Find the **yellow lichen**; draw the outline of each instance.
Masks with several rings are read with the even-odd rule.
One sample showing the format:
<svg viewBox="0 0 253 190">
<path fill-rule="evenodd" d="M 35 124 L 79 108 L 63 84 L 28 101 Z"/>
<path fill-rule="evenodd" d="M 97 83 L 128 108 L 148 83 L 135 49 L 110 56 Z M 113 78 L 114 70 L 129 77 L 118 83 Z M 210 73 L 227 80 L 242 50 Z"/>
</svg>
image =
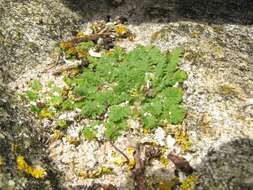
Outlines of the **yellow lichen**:
<svg viewBox="0 0 253 190">
<path fill-rule="evenodd" d="M 176 143 L 180 145 L 182 147 L 183 151 L 188 151 L 190 149 L 191 143 L 189 139 L 189 137 L 186 131 L 180 130 L 178 131 L 176 131 L 175 135 Z"/>
<path fill-rule="evenodd" d="M 224 29 L 220 26 L 213 26 L 213 31 L 220 34 L 221 33 L 223 33 Z"/>
<path fill-rule="evenodd" d="M 126 35 L 129 31 L 126 26 L 122 25 L 118 25 L 115 27 L 115 31 L 118 36 L 122 37 Z"/>
<path fill-rule="evenodd" d="M 97 178 L 103 176 L 101 175 L 110 174 L 112 173 L 112 169 L 108 167 L 101 167 L 97 169 L 92 171 L 90 175 L 90 178 Z"/>
<path fill-rule="evenodd" d="M 106 175 L 111 174 L 113 170 L 112 169 L 108 167 L 103 166 L 96 169 L 90 170 L 83 170 L 78 172 L 78 176 L 86 179 L 87 178 L 98 178 L 102 176 L 102 175 Z"/>
<path fill-rule="evenodd" d="M 61 43 L 60 41 L 60 48 L 64 49 L 62 50 L 67 50 L 74 47 L 74 43 L 70 42 L 66 42 L 62 41 Z"/>
<path fill-rule="evenodd" d="M 78 137 L 68 136 L 67 138 L 67 142 L 70 144 L 76 145 L 80 144 L 80 141 Z"/>
<path fill-rule="evenodd" d="M 39 115 L 41 118 L 45 118 L 52 119 L 54 115 L 54 113 L 47 110 L 48 109 L 43 109 L 39 114 Z"/>
<path fill-rule="evenodd" d="M 66 52 L 66 55 L 71 57 L 72 56 L 77 56 L 78 54 L 78 50 L 76 48 L 74 43 L 72 42 L 66 42 L 62 41 L 60 44 L 60 48 Z"/>
<path fill-rule="evenodd" d="M 23 171 L 28 174 L 29 174 L 34 177 L 34 178 L 39 179 L 43 178 L 46 174 L 46 170 L 41 168 L 34 168 L 28 165 L 23 156 L 18 156 L 16 159 L 17 166 L 19 170 Z"/>
<path fill-rule="evenodd" d="M 148 129 L 144 128 L 143 131 L 143 132 L 145 136 L 149 134 L 150 133 L 150 129 Z"/>
<path fill-rule="evenodd" d="M 159 161 L 166 167 L 168 167 L 170 163 L 170 161 L 165 157 L 163 156 L 159 158 Z"/>
<path fill-rule="evenodd" d="M 112 158 L 110 161 L 111 162 L 119 166 L 121 166 L 127 162 L 126 158 L 114 151 L 113 150 L 111 154 Z M 133 157 L 135 150 L 133 147 L 129 147 L 126 149 L 127 155 L 128 159 L 129 157 L 129 162 L 127 163 L 128 167 L 129 170 L 130 168 L 130 170 L 134 168 L 136 163 L 134 157 Z"/>
<path fill-rule="evenodd" d="M 52 139 L 55 140 L 59 140 L 63 138 L 64 137 L 64 133 L 62 131 L 58 130 L 54 130 L 53 132 Z"/>
<path fill-rule="evenodd" d="M 194 190 L 196 186 L 198 183 L 198 176 L 195 174 L 191 174 L 193 175 L 188 176 L 181 184 L 179 188 L 179 190 Z"/>
<path fill-rule="evenodd" d="M 127 147 L 127 154 L 132 156 L 134 154 L 135 150 L 133 147 Z"/>
<path fill-rule="evenodd" d="M 113 163 L 119 166 L 123 165 L 126 161 L 126 159 L 120 156 L 118 156 L 114 158 L 110 161 Z"/>
<path fill-rule="evenodd" d="M 84 37 L 86 35 L 84 33 L 79 31 L 80 32 L 77 32 L 76 36 L 79 37 Z"/>
<path fill-rule="evenodd" d="M 77 175 L 82 178 L 87 179 L 85 178 L 89 178 L 89 174 L 88 171 L 84 170 L 80 170 L 82 171 L 79 171 Z"/>
<path fill-rule="evenodd" d="M 136 163 L 135 159 L 130 159 L 128 165 L 128 169 L 131 170 L 135 168 Z"/>
<path fill-rule="evenodd" d="M 134 168 L 136 164 L 136 162 L 134 158 L 134 155 L 135 151 L 134 147 L 127 147 L 127 153 L 129 160 L 128 165 L 128 169 L 130 169 L 130 170 Z"/>
</svg>

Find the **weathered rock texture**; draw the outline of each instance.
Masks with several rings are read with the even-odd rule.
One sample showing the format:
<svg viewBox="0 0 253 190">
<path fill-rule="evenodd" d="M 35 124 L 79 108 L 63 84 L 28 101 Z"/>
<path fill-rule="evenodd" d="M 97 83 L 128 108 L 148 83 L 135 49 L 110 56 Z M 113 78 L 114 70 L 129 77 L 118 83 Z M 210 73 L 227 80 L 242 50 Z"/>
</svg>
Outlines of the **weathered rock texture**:
<svg viewBox="0 0 253 190">
<path fill-rule="evenodd" d="M 184 124 L 188 131 L 193 142 L 191 163 L 201 175 L 199 189 L 243 189 L 252 188 L 253 184 L 253 159 L 253 45 L 253 2 L 249 0 L 182 0 L 136 1 L 132 0 L 118 1 L 107 1 L 99 0 L 93 1 L 77 0 L 73 1 L 63 0 L 30 0 L 22 1 L 0 0 L 0 126 L 0 189 L 63 189 L 64 179 L 71 178 L 75 179 L 75 176 L 69 176 L 69 165 L 52 161 L 48 158 L 47 141 L 47 128 L 41 127 L 38 122 L 27 113 L 24 107 L 18 105 L 12 85 L 19 83 L 23 73 L 29 76 L 38 74 L 32 67 L 49 63 L 52 59 L 51 53 L 55 43 L 62 39 L 69 37 L 87 22 L 92 20 L 104 18 L 108 15 L 126 17 L 131 25 L 131 29 L 137 34 L 136 43 L 146 44 L 151 43 L 165 50 L 180 46 L 185 50 L 182 62 L 182 67 L 190 75 L 184 86 L 186 90 L 184 101 L 185 105 L 188 109 L 188 115 Z M 48 172 L 48 176 L 45 180 L 39 181 L 18 172 L 15 159 L 17 155 L 24 155 L 32 164 L 43 163 Z M 66 160 L 72 155 L 77 158 L 76 162 L 80 164 L 83 160 L 79 160 L 74 149 L 68 150 L 61 141 L 59 146 L 53 150 L 58 151 L 60 146 L 66 152 Z M 79 189 L 75 185 L 73 179 L 73 184 L 68 187 L 71 189 Z M 131 44 L 121 44 L 130 48 Z"/>
</svg>

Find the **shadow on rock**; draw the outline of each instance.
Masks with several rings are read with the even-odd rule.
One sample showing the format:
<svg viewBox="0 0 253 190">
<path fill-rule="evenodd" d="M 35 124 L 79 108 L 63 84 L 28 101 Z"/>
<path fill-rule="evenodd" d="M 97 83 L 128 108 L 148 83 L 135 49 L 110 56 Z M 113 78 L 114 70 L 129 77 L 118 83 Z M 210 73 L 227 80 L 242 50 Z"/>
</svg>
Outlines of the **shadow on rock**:
<svg viewBox="0 0 253 190">
<path fill-rule="evenodd" d="M 200 186 L 198 189 L 205 190 L 210 189 L 233 190 L 237 189 L 244 190 L 253 190 L 253 139 L 236 139 L 236 140 L 223 144 L 217 149 L 210 150 L 205 157 L 200 165 L 195 169 L 201 174 L 200 181 Z"/>
<path fill-rule="evenodd" d="M 119 15 L 127 18 L 131 23 L 152 22 L 173 22 L 183 20 L 192 20 L 198 22 L 203 22 L 215 24 L 223 24 L 223 23 L 248 25 L 253 24 L 253 1 L 247 0 L 174 0 L 160 0 L 156 1 L 146 0 L 106 0 L 108 1 L 100 0 L 89 1 L 83 0 L 63 0 L 64 3 L 77 12 L 84 18 L 95 19 L 100 18 L 104 18 L 108 15 Z"/>
<path fill-rule="evenodd" d="M 61 189 L 59 179 L 60 181 L 61 173 L 57 169 L 48 156 L 47 147 L 46 143 L 47 139 L 46 134 L 34 122 L 27 111 L 17 106 L 15 98 L 10 94 L 14 94 L 3 86 L 0 86 L 0 189 L 32 189 L 30 190 L 39 189 Z M 16 162 L 17 156 L 23 156 L 29 165 L 33 166 L 37 164 L 46 169 L 47 175 L 44 179 L 36 179 L 22 171 L 19 170 Z"/>
</svg>

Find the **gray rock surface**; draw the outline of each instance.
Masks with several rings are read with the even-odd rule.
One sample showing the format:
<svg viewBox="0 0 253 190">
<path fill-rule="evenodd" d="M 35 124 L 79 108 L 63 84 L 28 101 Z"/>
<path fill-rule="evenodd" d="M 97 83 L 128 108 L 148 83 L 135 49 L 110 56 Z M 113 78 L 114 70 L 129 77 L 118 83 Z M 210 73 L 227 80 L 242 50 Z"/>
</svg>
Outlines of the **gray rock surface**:
<svg viewBox="0 0 253 190">
<path fill-rule="evenodd" d="M 145 44 L 152 43 L 164 50 L 170 50 L 174 47 L 182 47 L 185 51 L 182 61 L 182 67 L 189 75 L 189 79 L 184 83 L 185 92 L 184 103 L 188 110 L 188 115 L 183 125 L 189 133 L 192 143 L 191 154 L 191 163 L 201 176 L 198 189 L 209 190 L 219 189 L 223 190 L 250 189 L 253 185 L 253 159 L 253 41 L 253 2 L 249 0 L 213 0 L 205 1 L 201 0 L 141 1 L 128 0 L 122 1 L 109 1 L 97 0 L 88 2 L 83 0 L 57 0 L 53 1 L 45 0 L 0 0 L 0 164 L 0 185 L 0 189 L 62 189 L 67 186 L 71 189 L 85 189 L 86 185 L 78 186 L 79 179 L 70 172 L 71 163 L 70 158 L 75 158 L 76 165 L 80 168 L 85 160 L 83 151 L 88 148 L 83 144 L 76 148 L 62 141 L 54 144 L 47 142 L 49 132 L 47 128 L 43 128 L 39 121 L 27 113 L 26 109 L 17 99 L 13 86 L 31 80 L 28 78 L 39 74 L 37 67 L 42 68 L 54 59 L 52 52 L 55 43 L 71 36 L 88 21 L 104 18 L 108 15 L 127 17 L 131 28 L 137 35 L 136 43 L 121 42 L 121 46 L 130 47 L 138 43 Z M 22 155 L 33 164 L 40 163 L 48 170 L 48 177 L 40 181 L 34 179 L 17 171 L 16 159 L 17 155 Z M 118 183 L 125 187 L 132 182 L 125 179 Z M 102 156 L 96 144 L 89 151 L 96 149 L 96 154 Z M 67 179 L 71 181 L 73 185 L 66 185 L 65 183 Z M 55 152 L 55 159 L 51 160 L 51 155 Z M 107 181 L 115 181 L 107 177 Z M 104 181 L 103 177 L 100 181 Z"/>
</svg>

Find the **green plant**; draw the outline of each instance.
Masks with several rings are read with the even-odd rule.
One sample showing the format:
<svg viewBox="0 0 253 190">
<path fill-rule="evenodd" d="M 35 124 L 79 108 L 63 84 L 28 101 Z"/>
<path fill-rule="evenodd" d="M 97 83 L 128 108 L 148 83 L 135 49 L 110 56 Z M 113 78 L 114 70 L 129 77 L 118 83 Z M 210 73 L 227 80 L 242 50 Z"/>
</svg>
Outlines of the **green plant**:
<svg viewBox="0 0 253 190">
<path fill-rule="evenodd" d="M 83 132 L 83 136 L 84 134 L 85 139 L 89 140 L 93 140 L 97 138 L 96 137 L 97 129 L 94 127 L 100 124 L 100 122 L 96 121 L 94 122 L 93 122 L 87 126 L 85 128 L 84 126 Z"/>
<path fill-rule="evenodd" d="M 41 89 L 42 87 L 42 85 L 39 80 L 34 80 L 31 86 L 32 90 L 37 91 Z"/>
<path fill-rule="evenodd" d="M 93 140 L 97 137 L 96 136 L 94 131 L 95 130 L 90 127 L 85 127 L 83 131 L 84 137 L 88 140 Z"/>
<path fill-rule="evenodd" d="M 76 104 L 82 111 L 83 116 L 95 119 L 99 115 L 103 115 L 108 112 L 108 118 L 104 120 L 106 128 L 105 136 L 110 139 L 121 134 L 119 132 L 127 128 L 127 120 L 131 115 L 131 108 L 138 106 L 143 124 L 144 128 L 153 128 L 168 123 L 177 124 L 181 122 L 185 115 L 185 111 L 180 105 L 183 93 L 180 88 L 172 87 L 177 83 L 181 83 L 188 77 L 185 72 L 178 69 L 178 65 L 181 53 L 181 49 L 175 49 L 169 54 L 162 53 L 159 49 L 152 46 L 145 47 L 139 46 L 129 53 L 125 53 L 123 49 L 117 48 L 115 51 L 100 58 L 95 58 L 89 57 L 90 65 L 76 78 L 72 80 L 68 79 L 68 83 L 72 88 L 76 95 L 86 97 L 83 101 Z M 120 104 L 127 102 L 128 105 L 120 106 Z"/>
<path fill-rule="evenodd" d="M 65 99 L 61 96 L 63 89 L 55 85 L 52 81 L 48 82 L 47 86 L 48 90 L 46 93 L 42 93 L 43 85 L 38 80 L 34 80 L 31 85 L 31 89 L 25 92 L 25 96 L 30 102 L 30 110 L 31 112 L 39 114 L 40 117 L 45 118 L 52 118 L 55 114 L 53 110 L 55 109 L 59 109 L 63 103 Z M 47 101 L 45 101 L 45 96 L 49 97 Z"/>
<path fill-rule="evenodd" d="M 88 67 L 83 68 L 82 72 L 77 77 L 71 78 L 64 78 L 70 92 L 71 96 L 67 95 L 62 96 L 64 90 L 51 83 L 47 85 L 51 90 L 48 95 L 51 97 L 47 105 L 55 107 L 56 109 L 65 111 L 69 110 L 80 109 L 82 117 L 99 122 L 106 128 L 104 134 L 107 139 L 114 140 L 128 128 L 128 119 L 139 119 L 145 128 L 151 129 L 159 126 L 163 126 L 168 123 L 175 124 L 181 123 L 185 116 L 185 110 L 181 105 L 183 93 L 182 89 L 174 86 L 178 83 L 181 83 L 187 79 L 187 74 L 178 68 L 181 54 L 181 50 L 177 48 L 168 53 L 164 53 L 154 46 L 139 46 L 127 53 L 121 48 L 116 48 L 112 51 L 104 53 L 102 57 L 98 58 L 87 56 L 87 60 L 89 63 Z M 92 127 L 85 127 L 84 132 L 84 136 L 90 140 L 95 138 L 96 130 Z M 84 50 L 89 48 L 94 44 L 83 43 L 76 46 Z M 30 93 L 28 99 L 40 99 L 34 94 Z M 39 85 L 37 83 L 34 88 L 39 89 Z"/>
</svg>

